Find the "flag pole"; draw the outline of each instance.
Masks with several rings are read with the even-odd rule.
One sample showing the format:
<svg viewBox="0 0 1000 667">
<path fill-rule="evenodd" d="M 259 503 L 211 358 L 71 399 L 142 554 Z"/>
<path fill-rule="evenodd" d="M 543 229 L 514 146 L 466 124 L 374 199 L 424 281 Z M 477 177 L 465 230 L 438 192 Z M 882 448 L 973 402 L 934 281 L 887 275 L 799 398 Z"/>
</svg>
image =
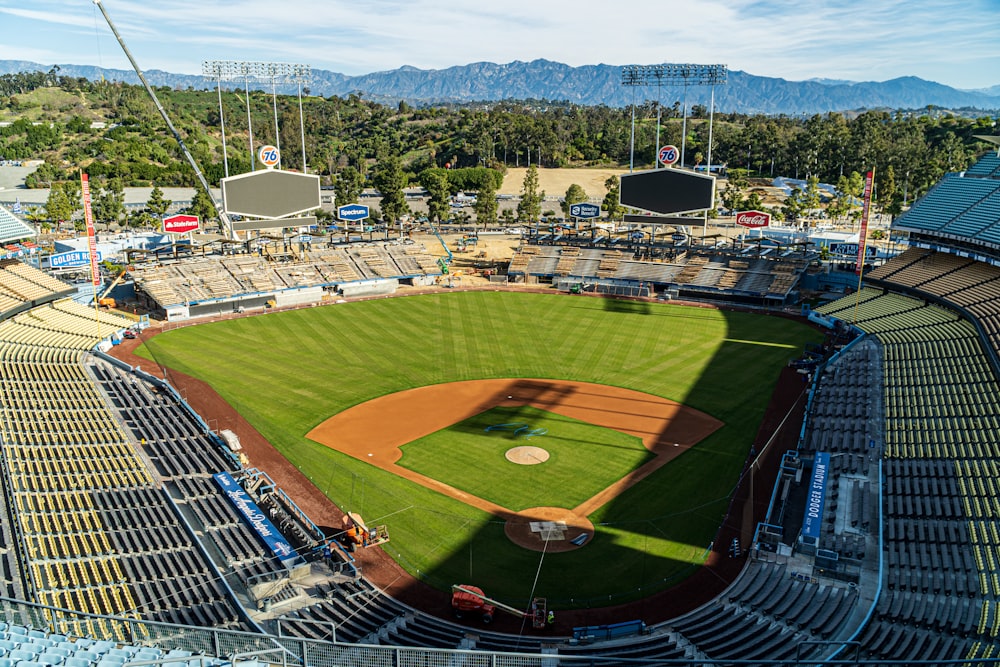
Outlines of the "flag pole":
<svg viewBox="0 0 1000 667">
<path fill-rule="evenodd" d="M 862 282 L 867 246 L 867 233 L 869 217 L 872 200 L 875 168 L 873 167 L 866 175 L 862 214 L 858 245 L 858 255 L 856 261 L 856 272 L 858 276 L 858 282 L 852 324 L 856 324 L 857 320 Z"/>
</svg>

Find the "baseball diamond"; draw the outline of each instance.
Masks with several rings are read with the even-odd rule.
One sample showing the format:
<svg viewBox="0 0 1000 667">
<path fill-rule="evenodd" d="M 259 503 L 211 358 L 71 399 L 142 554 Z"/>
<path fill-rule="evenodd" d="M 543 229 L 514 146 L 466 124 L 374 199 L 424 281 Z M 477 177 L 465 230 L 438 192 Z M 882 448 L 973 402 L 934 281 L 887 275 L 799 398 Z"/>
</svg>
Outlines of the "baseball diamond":
<svg viewBox="0 0 1000 667">
<path fill-rule="evenodd" d="M 146 353 L 160 365 L 204 378 L 342 511 L 355 511 L 388 526 L 393 541 L 383 548 L 411 575 L 440 590 L 472 575 L 500 599 L 516 600 L 526 595 L 532 583 L 523 573 L 535 571 L 538 553 L 523 543 L 537 543 L 537 535 L 511 536 L 513 516 L 543 505 L 573 511 L 567 523 L 593 534 L 576 545 L 570 535 L 538 580 L 554 603 L 564 608 L 626 602 L 675 585 L 706 562 L 780 369 L 816 333 L 790 320 L 737 312 L 643 303 L 641 309 L 607 308 L 605 300 L 519 293 L 467 292 L 376 300 L 220 322 L 166 332 L 148 340 Z M 506 507 L 399 465 L 400 446 L 491 408 L 519 405 L 533 407 L 636 436 L 654 457 L 613 483 L 570 501 L 526 497 L 521 509 Z M 310 363 L 288 363 L 289 353 Z M 597 563 L 606 576 L 592 576 Z M 527 523 L 551 518 L 527 516 Z"/>
</svg>

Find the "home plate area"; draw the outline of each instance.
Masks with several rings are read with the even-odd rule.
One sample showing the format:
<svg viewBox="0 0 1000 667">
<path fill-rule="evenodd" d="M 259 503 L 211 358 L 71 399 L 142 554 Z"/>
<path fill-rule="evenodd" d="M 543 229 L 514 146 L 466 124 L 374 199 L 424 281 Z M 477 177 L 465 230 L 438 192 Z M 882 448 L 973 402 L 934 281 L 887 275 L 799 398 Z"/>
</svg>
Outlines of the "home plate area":
<svg viewBox="0 0 1000 667">
<path fill-rule="evenodd" d="M 594 533 L 593 524 L 586 518 L 564 508 L 540 507 L 522 511 L 508 518 L 505 524 L 505 535 L 514 543 L 524 548 L 536 551 L 552 552 L 564 552 L 574 550 L 583 546 L 591 539 Z"/>
</svg>

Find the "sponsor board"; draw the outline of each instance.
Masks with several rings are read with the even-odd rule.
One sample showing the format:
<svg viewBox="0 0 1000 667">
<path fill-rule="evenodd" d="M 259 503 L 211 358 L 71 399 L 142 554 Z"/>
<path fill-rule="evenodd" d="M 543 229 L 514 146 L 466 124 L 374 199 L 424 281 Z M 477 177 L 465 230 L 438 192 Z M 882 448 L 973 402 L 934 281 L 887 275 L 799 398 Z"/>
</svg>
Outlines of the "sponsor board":
<svg viewBox="0 0 1000 667">
<path fill-rule="evenodd" d="M 198 216 L 188 215 L 175 215 L 163 219 L 163 231 L 169 233 L 185 233 L 199 229 L 200 223 Z"/>
<path fill-rule="evenodd" d="M 71 251 L 49 256 L 50 268 L 69 268 L 85 266 L 89 264 L 89 253 L 86 251 Z M 101 251 L 97 251 L 97 262 L 102 261 Z"/>
<path fill-rule="evenodd" d="M 98 264 L 98 254 L 96 242 L 96 234 L 91 204 L 91 193 L 89 185 L 89 177 L 87 173 L 81 173 L 81 194 L 84 210 L 91 274 L 91 283 L 95 288 L 103 283 Z"/>
<path fill-rule="evenodd" d="M 825 500 L 826 483 L 829 470 L 830 458 L 829 453 L 816 452 L 811 479 L 807 491 L 806 505 L 802 530 L 803 535 L 817 540 L 821 537 L 822 519 Z"/>
<path fill-rule="evenodd" d="M 272 145 L 264 145 L 259 148 L 258 153 L 258 158 L 263 165 L 268 168 L 273 168 L 280 163 L 280 154 L 277 148 Z"/>
<path fill-rule="evenodd" d="M 337 208 L 337 215 L 340 220 L 347 221 L 357 221 L 369 218 L 369 208 L 367 205 L 353 204 L 347 204 Z"/>
<path fill-rule="evenodd" d="M 600 206 L 588 203 L 579 203 L 570 205 L 570 216 L 578 218 L 587 219 L 599 217 L 601 211 Z"/>
<path fill-rule="evenodd" d="M 859 244 L 855 243 L 831 243 L 829 246 L 829 251 L 831 255 L 856 257 L 859 253 Z M 877 255 L 877 248 L 872 246 L 865 246 L 865 255 L 866 259 L 874 259 Z"/>
<path fill-rule="evenodd" d="M 761 211 L 753 210 L 741 211 L 736 213 L 735 220 L 736 224 L 748 228 L 761 228 L 769 226 L 771 218 L 770 214 Z"/>
<path fill-rule="evenodd" d="M 675 164 L 679 159 L 679 151 L 677 147 L 672 145 L 667 145 L 660 148 L 657 156 L 660 163 L 669 166 Z"/>
<path fill-rule="evenodd" d="M 228 472 L 220 472 L 213 475 L 214 480 L 229 501 L 267 545 L 271 551 L 278 559 L 283 561 L 295 558 L 296 554 L 294 550 L 264 513 L 249 495 Z"/>
<path fill-rule="evenodd" d="M 874 170 L 869 170 L 866 175 L 862 212 L 859 236 L 860 240 L 856 260 L 855 273 L 859 275 L 863 272 L 864 263 L 867 258 L 867 234 L 874 184 Z"/>
</svg>

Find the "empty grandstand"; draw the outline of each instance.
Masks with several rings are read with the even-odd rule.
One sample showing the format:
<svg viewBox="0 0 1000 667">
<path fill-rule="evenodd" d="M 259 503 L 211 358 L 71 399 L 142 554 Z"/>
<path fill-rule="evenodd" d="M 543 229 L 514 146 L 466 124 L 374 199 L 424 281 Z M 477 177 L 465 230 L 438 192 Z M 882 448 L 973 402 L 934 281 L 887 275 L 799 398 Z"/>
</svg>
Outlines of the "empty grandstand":
<svg viewBox="0 0 1000 667">
<path fill-rule="evenodd" d="M 528 244 L 519 248 L 510 261 L 508 272 L 510 279 L 556 284 L 564 288 L 568 285 L 581 284 L 596 292 L 617 293 L 613 288 L 645 288 L 641 294 L 661 293 L 676 298 L 727 302 L 763 306 L 780 307 L 798 300 L 797 283 L 814 256 L 794 251 L 786 251 L 773 257 L 758 253 L 759 248 L 749 248 L 747 252 L 729 252 L 708 248 L 691 248 L 657 260 L 641 259 L 635 248 L 582 247 L 575 245 L 540 245 Z"/>
<path fill-rule="evenodd" d="M 895 224 L 911 234 L 913 247 L 873 272 L 862 290 L 819 308 L 819 319 L 833 326 L 827 345 L 802 361 L 801 370 L 812 382 L 798 448 L 783 455 L 764 524 L 759 525 L 744 572 L 722 595 L 688 614 L 641 630 L 638 636 L 601 641 L 584 628 L 573 637 L 504 635 L 435 618 L 392 599 L 360 577 L 347 553 L 318 557 L 328 538 L 262 472 L 245 467 L 237 448 L 221 438 L 164 382 L 94 351 L 101 341 L 135 324 L 135 319 L 105 311 L 96 312 L 65 299 L 66 286 L 21 263 L 0 263 L 0 402 L 3 620 L 0 643 L 8 667 L 101 667 L 162 658 L 213 665 L 251 654 L 253 663 L 372 664 L 727 664 L 740 660 L 810 662 L 836 657 L 876 662 L 985 664 L 1000 648 L 1000 511 L 998 496 L 1000 412 L 1000 291 L 1000 214 L 993 198 L 1000 189 L 1000 157 L 989 155 L 963 174 L 947 176 Z M 344 250 L 281 270 L 245 256 L 178 264 L 143 279 L 175 284 L 176 294 L 161 301 L 230 298 L 237 294 L 399 275 L 417 275 L 425 259 L 401 246 Z M 681 289 L 729 289 L 757 281 L 756 294 L 783 299 L 794 286 L 794 272 L 728 257 L 692 256 L 685 262 L 637 262 L 605 249 L 527 245 L 515 259 L 523 273 L 580 280 L 641 280 Z M 241 513 L 241 503 L 260 508 L 281 539 L 268 542 Z M 226 493 L 225 475 L 240 487 Z"/>
<path fill-rule="evenodd" d="M 366 288 L 372 293 L 391 291 L 398 280 L 415 284 L 432 284 L 442 271 L 436 260 L 421 246 L 410 243 L 366 243 L 315 249 L 301 248 L 295 260 L 290 253 L 284 261 L 270 261 L 262 256 L 246 254 L 221 257 L 210 255 L 182 263 L 159 264 L 134 270 L 137 295 L 144 307 L 169 319 L 215 315 L 236 310 L 319 302 L 332 295 L 348 292 L 353 295 L 364 293 Z"/>
</svg>

